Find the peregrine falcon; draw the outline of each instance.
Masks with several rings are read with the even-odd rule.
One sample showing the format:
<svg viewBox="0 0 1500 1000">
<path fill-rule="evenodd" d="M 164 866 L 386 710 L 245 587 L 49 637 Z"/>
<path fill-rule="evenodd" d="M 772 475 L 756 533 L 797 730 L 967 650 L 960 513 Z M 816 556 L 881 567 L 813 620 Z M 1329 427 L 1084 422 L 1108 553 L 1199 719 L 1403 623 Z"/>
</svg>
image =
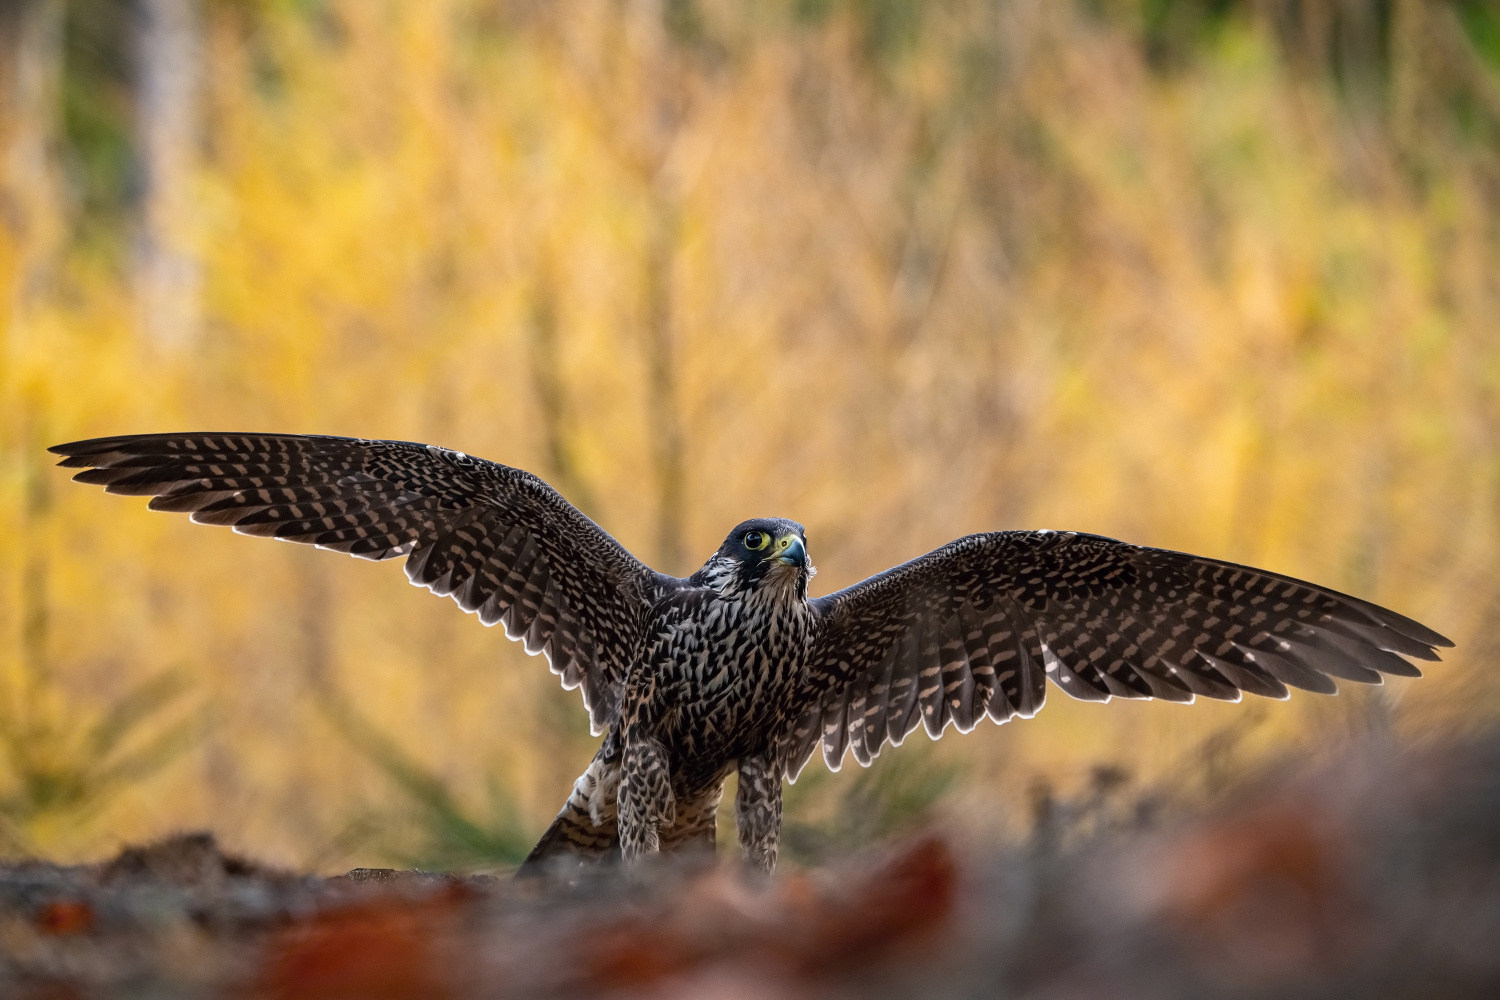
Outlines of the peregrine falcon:
<svg viewBox="0 0 1500 1000">
<path fill-rule="evenodd" d="M 109 493 L 152 496 L 151 509 L 191 513 L 192 520 L 379 560 L 403 556 L 407 577 L 545 656 L 566 689 L 579 688 L 601 747 L 530 856 L 528 868 L 563 854 L 580 860 L 712 846 L 723 784 L 737 771 L 737 834 L 748 863 L 767 872 L 776 865 L 784 781 L 795 779 L 816 751 L 836 771 L 849 752 L 862 766 L 921 726 L 935 739 L 950 725 L 966 733 L 985 715 L 999 723 L 1040 711 L 1050 681 L 1074 699 L 1240 700 L 1241 691 L 1284 700 L 1290 686 L 1332 695 L 1335 678 L 1378 685 L 1384 675 L 1421 676 L 1407 658 L 1432 661 L 1449 640 L 1418 622 L 1359 599 L 1269 571 L 1075 532 L 1012 530 L 970 535 L 834 594 L 808 598 L 813 568 L 803 525 L 775 517 L 737 525 L 701 569 L 682 580 L 653 571 L 535 475 L 447 449 L 414 443 L 298 435 L 190 433 L 107 437 L 52 447 L 80 482 L 104 485 Z"/>
</svg>

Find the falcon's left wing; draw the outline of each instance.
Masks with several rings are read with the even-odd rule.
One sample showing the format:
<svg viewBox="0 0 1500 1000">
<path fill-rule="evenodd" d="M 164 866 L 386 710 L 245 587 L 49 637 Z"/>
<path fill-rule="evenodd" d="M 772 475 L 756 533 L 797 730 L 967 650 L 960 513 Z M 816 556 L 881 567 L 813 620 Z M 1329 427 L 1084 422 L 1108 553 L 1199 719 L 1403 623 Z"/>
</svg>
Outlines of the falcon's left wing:
<svg viewBox="0 0 1500 1000">
<path fill-rule="evenodd" d="M 1409 618 L 1346 595 L 1264 570 L 1077 533 L 1016 531 L 969 536 L 813 603 L 820 618 L 795 724 L 777 738 L 775 755 L 786 775 L 794 778 L 820 744 L 828 766 L 837 770 L 848 747 L 866 765 L 887 741 L 897 745 L 921 723 L 935 739 L 951 721 L 964 733 L 986 714 L 1001 723 L 1016 715 L 1028 718 L 1042 707 L 1047 677 L 1076 699 L 1101 701 L 1116 697 L 1191 702 L 1196 696 L 1235 701 L 1242 691 L 1285 699 L 1288 686 L 1335 694 L 1334 678 L 1380 684 L 1381 674 L 1420 676 L 1404 656 L 1436 661 L 1435 648 L 1453 643 Z"/>
</svg>

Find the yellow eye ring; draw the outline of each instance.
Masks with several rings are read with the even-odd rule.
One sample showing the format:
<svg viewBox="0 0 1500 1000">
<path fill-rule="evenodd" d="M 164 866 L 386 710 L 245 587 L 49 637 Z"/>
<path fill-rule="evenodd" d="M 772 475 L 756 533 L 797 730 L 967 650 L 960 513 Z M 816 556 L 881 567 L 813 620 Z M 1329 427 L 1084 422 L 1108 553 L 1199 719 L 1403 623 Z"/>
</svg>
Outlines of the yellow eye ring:
<svg viewBox="0 0 1500 1000">
<path fill-rule="evenodd" d="M 743 541 L 746 548 L 753 551 L 758 551 L 767 547 L 770 542 L 770 538 L 768 534 L 758 531 L 750 531 L 745 534 Z"/>
</svg>

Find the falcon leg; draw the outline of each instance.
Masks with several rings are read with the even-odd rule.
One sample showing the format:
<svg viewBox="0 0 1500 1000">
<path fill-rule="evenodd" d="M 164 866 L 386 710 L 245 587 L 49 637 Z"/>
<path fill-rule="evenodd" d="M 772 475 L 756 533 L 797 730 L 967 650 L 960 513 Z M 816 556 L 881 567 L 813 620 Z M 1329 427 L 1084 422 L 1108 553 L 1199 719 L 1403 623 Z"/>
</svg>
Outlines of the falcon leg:
<svg viewBox="0 0 1500 1000">
<path fill-rule="evenodd" d="M 746 861 L 759 870 L 768 874 L 774 869 L 778 852 L 782 818 L 782 783 L 779 775 L 762 758 L 752 757 L 740 760 L 738 767 L 738 789 L 736 797 L 736 814 L 738 838 Z"/>
<path fill-rule="evenodd" d="M 626 745 L 621 771 L 618 799 L 618 827 L 622 854 L 627 861 L 644 854 L 657 852 L 660 847 L 660 831 L 663 825 L 670 827 L 675 821 L 675 801 L 670 782 L 670 772 L 666 752 L 657 740 L 648 739 Z"/>
</svg>

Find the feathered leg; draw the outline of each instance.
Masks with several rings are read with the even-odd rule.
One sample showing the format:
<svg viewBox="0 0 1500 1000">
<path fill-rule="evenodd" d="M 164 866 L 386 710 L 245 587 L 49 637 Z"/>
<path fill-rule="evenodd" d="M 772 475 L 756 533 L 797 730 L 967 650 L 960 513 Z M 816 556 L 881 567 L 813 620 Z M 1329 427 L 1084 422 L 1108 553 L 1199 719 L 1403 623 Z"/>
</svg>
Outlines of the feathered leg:
<svg viewBox="0 0 1500 1000">
<path fill-rule="evenodd" d="M 666 752 L 660 743 L 652 738 L 636 742 L 627 742 L 621 767 L 618 800 L 618 827 L 622 854 L 627 861 L 646 853 L 654 853 L 660 849 L 660 832 L 663 826 L 671 827 L 676 817 L 675 801 L 670 782 L 670 772 Z"/>
<path fill-rule="evenodd" d="M 774 869 L 778 853 L 782 816 L 782 782 L 780 776 L 762 758 L 752 757 L 740 760 L 738 767 L 738 789 L 736 799 L 736 814 L 738 838 L 746 861 L 759 870 L 769 873 Z"/>
</svg>

